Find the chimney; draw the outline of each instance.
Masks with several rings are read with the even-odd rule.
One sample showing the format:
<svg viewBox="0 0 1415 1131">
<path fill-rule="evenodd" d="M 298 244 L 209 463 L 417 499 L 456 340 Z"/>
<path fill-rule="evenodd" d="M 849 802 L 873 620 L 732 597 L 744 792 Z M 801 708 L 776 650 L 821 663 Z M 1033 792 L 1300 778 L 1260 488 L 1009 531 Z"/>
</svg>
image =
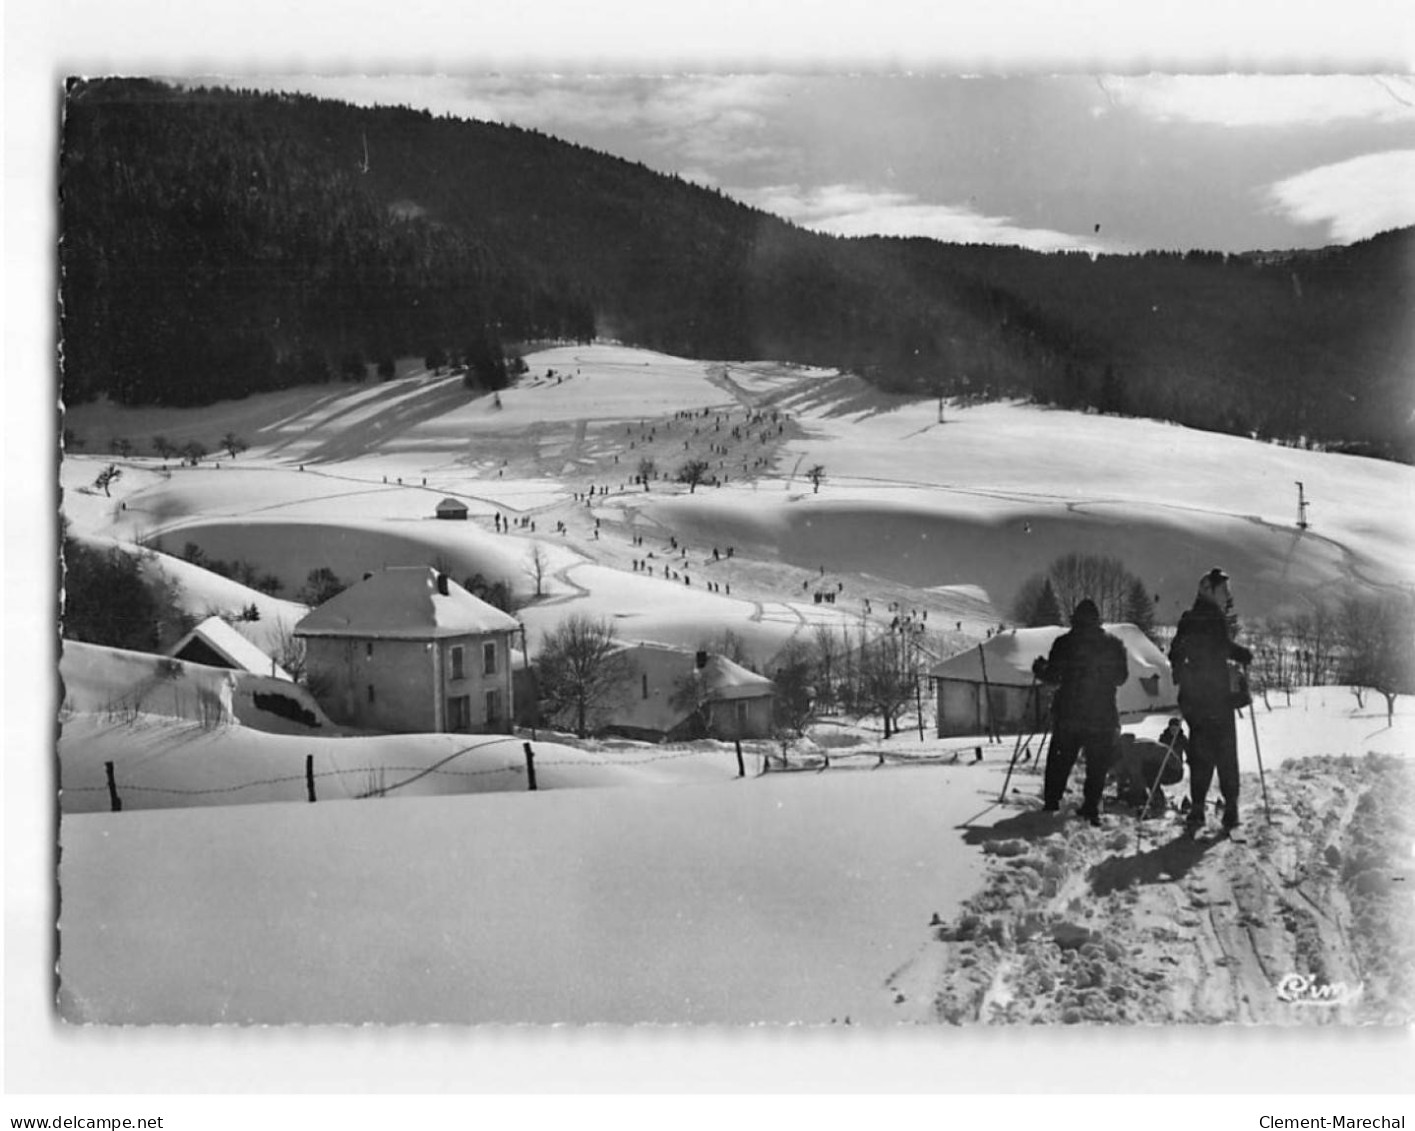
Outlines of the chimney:
<svg viewBox="0 0 1415 1131">
<path fill-rule="evenodd" d="M 708 658 L 708 652 L 699 650 L 696 653 L 695 659 L 696 663 L 696 668 L 700 670 L 705 668 Z"/>
<path fill-rule="evenodd" d="M 440 595 L 445 596 L 449 595 L 448 579 L 446 574 L 440 572 L 436 574 L 436 581 L 437 591 Z"/>
</svg>

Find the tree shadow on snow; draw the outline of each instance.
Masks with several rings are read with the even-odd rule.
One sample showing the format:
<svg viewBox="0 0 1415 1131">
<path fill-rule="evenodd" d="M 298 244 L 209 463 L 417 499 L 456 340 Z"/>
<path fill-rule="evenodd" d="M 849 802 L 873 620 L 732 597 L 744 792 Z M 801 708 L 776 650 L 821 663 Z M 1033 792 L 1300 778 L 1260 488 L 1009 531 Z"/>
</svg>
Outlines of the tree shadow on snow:
<svg viewBox="0 0 1415 1131">
<path fill-rule="evenodd" d="M 1189 872 L 1202 858 L 1213 844 L 1206 839 L 1196 839 L 1182 834 L 1149 850 L 1134 855 L 1114 856 L 1094 866 L 1087 877 L 1092 890 L 1098 896 L 1139 884 L 1153 884 L 1175 882 Z"/>
</svg>

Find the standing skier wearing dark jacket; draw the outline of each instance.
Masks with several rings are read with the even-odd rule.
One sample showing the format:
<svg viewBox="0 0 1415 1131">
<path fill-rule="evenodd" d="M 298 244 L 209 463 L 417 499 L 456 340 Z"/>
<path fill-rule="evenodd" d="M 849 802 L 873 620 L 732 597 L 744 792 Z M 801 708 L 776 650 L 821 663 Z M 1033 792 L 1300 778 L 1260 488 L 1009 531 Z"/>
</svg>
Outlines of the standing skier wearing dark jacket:
<svg viewBox="0 0 1415 1131">
<path fill-rule="evenodd" d="M 1084 751 L 1086 766 L 1082 805 L 1077 814 L 1097 826 L 1100 822 L 1100 806 L 1110 763 L 1116 754 L 1120 729 L 1115 694 L 1129 675 L 1125 645 L 1101 627 L 1099 611 L 1093 600 L 1085 598 L 1074 607 L 1071 630 L 1056 639 L 1048 656 L 1034 660 L 1033 673 L 1041 681 L 1058 686 L 1053 698 L 1054 732 L 1047 758 L 1044 780 L 1044 809 L 1056 812 L 1078 755 Z"/>
<path fill-rule="evenodd" d="M 1251 651 L 1233 641 L 1230 619 L 1233 604 L 1226 572 L 1215 567 L 1201 578 L 1193 606 L 1183 613 L 1169 651 L 1172 675 L 1179 688 L 1179 706 L 1190 731 L 1189 747 L 1191 804 L 1187 822 L 1192 831 L 1204 825 L 1206 797 L 1216 770 L 1224 802 L 1223 827 L 1230 830 L 1239 824 L 1239 776 L 1236 740 L 1235 707 L 1239 706 L 1229 662 L 1246 665 L 1253 659 Z"/>
</svg>

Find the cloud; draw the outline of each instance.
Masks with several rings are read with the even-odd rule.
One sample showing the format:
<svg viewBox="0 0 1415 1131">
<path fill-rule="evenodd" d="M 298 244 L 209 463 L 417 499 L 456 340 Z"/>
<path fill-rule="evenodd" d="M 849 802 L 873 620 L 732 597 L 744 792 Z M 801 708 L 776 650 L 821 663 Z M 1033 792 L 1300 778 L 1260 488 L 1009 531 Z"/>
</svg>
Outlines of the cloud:
<svg viewBox="0 0 1415 1131">
<path fill-rule="evenodd" d="M 1057 231 L 1014 225 L 1009 217 L 987 216 L 965 206 L 927 203 L 910 194 L 840 184 L 804 189 L 795 184 L 730 190 L 732 196 L 812 230 L 845 236 L 877 235 L 933 238 L 945 242 L 1020 246 L 1041 251 L 1074 250 L 1093 252 L 1107 250 L 1098 242 Z"/>
<path fill-rule="evenodd" d="M 1327 124 L 1357 120 L 1380 123 L 1415 123 L 1415 77 L 1404 75 L 1231 75 L 1205 75 L 1110 77 L 1098 80 L 1112 105 L 1125 106 L 1156 119 L 1166 121 L 1179 120 L 1234 127 L 1267 127 Z"/>
<path fill-rule="evenodd" d="M 1393 228 L 1415 225 L 1415 150 L 1397 150 L 1366 155 L 1310 170 L 1271 185 L 1266 192 L 1268 207 L 1301 224 L 1327 223 L 1331 241 L 1347 244 Z"/>
</svg>

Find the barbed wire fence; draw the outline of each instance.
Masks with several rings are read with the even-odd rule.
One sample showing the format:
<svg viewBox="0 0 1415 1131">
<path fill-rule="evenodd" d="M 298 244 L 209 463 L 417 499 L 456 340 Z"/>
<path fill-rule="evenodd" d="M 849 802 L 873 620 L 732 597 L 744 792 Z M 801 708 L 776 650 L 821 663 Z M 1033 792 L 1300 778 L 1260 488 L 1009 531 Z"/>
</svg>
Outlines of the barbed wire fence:
<svg viewBox="0 0 1415 1131">
<path fill-rule="evenodd" d="M 380 763 L 319 768 L 316 754 L 306 754 L 303 772 L 263 777 L 232 784 L 195 787 L 156 785 L 123 775 L 120 765 L 112 760 L 104 761 L 104 785 L 62 785 L 61 795 L 107 795 L 109 810 L 169 807 L 142 803 L 144 798 L 187 798 L 221 805 L 228 798 L 240 803 L 239 794 L 265 790 L 261 801 L 282 802 L 332 800 L 363 800 L 387 797 L 428 778 L 451 779 L 466 783 L 501 775 L 521 780 L 530 792 L 547 787 L 536 771 L 565 768 L 581 771 L 630 769 L 653 764 L 736 754 L 736 778 L 759 777 L 787 773 L 820 773 L 830 770 L 875 770 L 888 768 L 966 765 L 1012 759 L 1019 749 L 1009 742 L 970 742 L 956 747 L 914 752 L 904 747 L 888 748 L 868 743 L 844 749 L 782 743 L 776 740 L 738 740 L 726 752 L 687 746 L 647 754 L 633 751 L 587 758 L 546 757 L 536 752 L 531 742 L 522 742 L 523 758 L 497 765 L 462 768 L 456 761 L 485 747 L 506 744 L 506 736 L 495 736 L 460 748 L 425 766 Z M 1040 750 L 1018 756 L 1017 769 L 1040 770 Z"/>
</svg>

